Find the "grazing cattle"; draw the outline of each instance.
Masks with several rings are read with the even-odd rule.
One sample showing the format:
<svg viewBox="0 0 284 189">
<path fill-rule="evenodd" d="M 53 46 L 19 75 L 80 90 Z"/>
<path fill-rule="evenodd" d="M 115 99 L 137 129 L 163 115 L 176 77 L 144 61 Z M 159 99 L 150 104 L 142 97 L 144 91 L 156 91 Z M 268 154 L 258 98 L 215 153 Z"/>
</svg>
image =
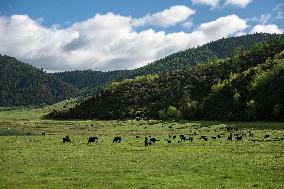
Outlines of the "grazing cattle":
<svg viewBox="0 0 284 189">
<path fill-rule="evenodd" d="M 264 137 L 265 138 L 269 138 L 270 137 L 267 133 Z"/>
<path fill-rule="evenodd" d="M 195 135 L 198 133 L 194 132 L 194 136 Z"/>
<path fill-rule="evenodd" d="M 232 127 L 228 127 L 226 128 L 228 132 L 232 131 L 234 129 Z"/>
<path fill-rule="evenodd" d="M 216 137 L 211 137 L 212 139 L 216 139 Z"/>
<path fill-rule="evenodd" d="M 91 127 L 93 127 L 93 124 L 91 124 Z"/>
<path fill-rule="evenodd" d="M 171 140 L 165 140 L 169 143 L 171 143 Z"/>
<path fill-rule="evenodd" d="M 205 140 L 203 141 L 208 141 L 209 140 L 207 136 L 201 136 L 201 139 Z"/>
<path fill-rule="evenodd" d="M 98 141 L 98 137 L 89 137 L 88 139 L 88 143 L 97 142 Z"/>
<path fill-rule="evenodd" d="M 169 126 L 169 128 L 174 128 L 171 126 Z"/>
<path fill-rule="evenodd" d="M 237 136 L 235 139 L 238 141 L 242 141 L 242 136 Z"/>
<path fill-rule="evenodd" d="M 169 138 L 171 138 L 171 135 L 169 133 Z"/>
<path fill-rule="evenodd" d="M 113 140 L 113 144 L 115 142 L 116 143 L 120 143 L 121 141 L 121 137 L 115 137 Z"/>
<path fill-rule="evenodd" d="M 45 136 L 45 133 L 43 132 L 40 134 L 43 136 Z"/>
<path fill-rule="evenodd" d="M 187 138 L 183 135 L 180 135 L 180 137 L 181 141 L 185 141 L 186 139 Z"/>
<path fill-rule="evenodd" d="M 171 138 L 175 139 L 176 137 L 176 135 L 172 135 L 174 136 Z"/>
<path fill-rule="evenodd" d="M 156 141 L 160 141 L 155 138 L 150 137 L 150 141 L 151 143 L 155 143 Z"/>
<path fill-rule="evenodd" d="M 141 138 L 138 136 L 136 136 L 136 139 Z"/>
<path fill-rule="evenodd" d="M 31 135 L 29 131 L 27 134 L 27 136 L 30 136 Z"/>
<path fill-rule="evenodd" d="M 145 137 L 144 144 L 146 146 L 151 145 L 151 142 L 148 141 L 148 137 Z"/>
<path fill-rule="evenodd" d="M 232 135 L 230 135 L 229 137 L 228 135 L 228 140 L 232 141 Z"/>
<path fill-rule="evenodd" d="M 249 137 L 253 137 L 253 133 L 251 133 L 250 132 Z"/>
<path fill-rule="evenodd" d="M 192 142 L 193 142 L 193 137 L 189 137 L 188 140 Z"/>
<path fill-rule="evenodd" d="M 221 135 L 217 135 L 218 138 L 221 138 Z"/>
<path fill-rule="evenodd" d="M 67 134 L 67 136 L 63 138 L 63 143 L 69 142 L 70 144 L 71 142 L 71 140 L 69 136 Z"/>
</svg>

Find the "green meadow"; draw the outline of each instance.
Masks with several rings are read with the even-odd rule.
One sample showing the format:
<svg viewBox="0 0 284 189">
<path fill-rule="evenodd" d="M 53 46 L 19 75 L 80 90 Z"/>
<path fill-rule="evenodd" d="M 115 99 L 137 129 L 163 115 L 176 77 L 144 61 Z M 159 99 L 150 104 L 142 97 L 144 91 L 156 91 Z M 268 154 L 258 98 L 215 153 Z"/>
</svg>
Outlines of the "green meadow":
<svg viewBox="0 0 284 189">
<path fill-rule="evenodd" d="M 284 188 L 284 123 L 270 122 L 234 123 L 199 121 L 162 122 L 157 120 L 143 121 L 126 120 L 122 121 L 103 121 L 97 120 L 75 121 L 63 121 L 43 120 L 39 118 L 47 112 L 43 109 L 0 111 L 0 188 L 146 188 L 269 188 L 273 189 Z M 237 141 L 234 136 L 232 141 L 227 141 L 230 132 L 226 131 L 228 127 L 237 128 L 231 134 L 244 133 L 243 141 Z M 144 146 L 144 136 L 152 136 L 159 140 L 150 146 Z M 99 138 L 98 142 L 87 144 L 87 138 L 91 136 L 95 136 Z M 180 134 L 193 137 L 193 142 L 180 140 Z M 62 137 L 70 136 L 72 143 L 62 143 Z M 112 143 L 114 136 L 120 136 L 122 139 L 121 143 Z M 208 136 L 209 140 L 205 142 L 200 136 Z M 211 139 L 220 134 L 221 138 Z M 249 136 L 249 130 L 254 136 Z M 270 137 L 264 138 L 265 134 Z M 174 140 L 172 136 L 177 136 Z"/>
</svg>

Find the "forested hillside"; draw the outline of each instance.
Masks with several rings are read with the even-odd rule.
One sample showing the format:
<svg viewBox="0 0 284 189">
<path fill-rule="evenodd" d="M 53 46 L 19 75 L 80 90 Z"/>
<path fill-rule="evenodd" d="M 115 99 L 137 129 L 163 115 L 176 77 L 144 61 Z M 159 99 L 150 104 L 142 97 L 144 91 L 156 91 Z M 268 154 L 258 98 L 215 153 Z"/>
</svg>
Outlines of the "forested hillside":
<svg viewBox="0 0 284 189">
<path fill-rule="evenodd" d="M 149 74 L 163 73 L 175 70 L 181 70 L 193 64 L 200 63 L 205 63 L 211 60 L 217 59 L 221 59 L 231 57 L 236 53 L 249 50 L 255 43 L 261 43 L 259 42 L 269 41 L 273 40 L 279 36 L 278 34 L 255 33 L 257 34 L 251 34 L 242 36 L 225 38 L 211 42 L 196 48 L 186 49 L 188 50 L 178 52 L 170 55 L 162 59 L 156 61 L 146 66 L 139 68 L 135 70 L 136 74 L 143 73 L 144 75 Z"/>
<path fill-rule="evenodd" d="M 0 55 L 0 106 L 25 106 L 29 105 L 50 104 L 78 95 L 79 91 L 71 85 L 66 83 L 54 76 L 46 73 L 41 70 L 34 67 L 30 65 L 23 63 L 12 57 Z"/>
<path fill-rule="evenodd" d="M 255 45 L 248 51 L 239 51 L 239 53 L 231 58 L 210 60 L 207 64 L 199 64 L 193 65 L 186 69 L 160 75 L 150 75 L 124 80 L 121 82 L 115 82 L 108 86 L 99 94 L 84 102 L 67 112 L 53 112 L 45 117 L 47 118 L 66 119 L 78 119 L 95 118 L 110 119 L 133 118 L 137 116 L 166 119 L 199 119 L 222 120 L 284 120 L 284 39 L 283 35 L 278 35 L 274 40 Z"/>
<path fill-rule="evenodd" d="M 99 91 L 106 85 L 112 82 L 113 81 L 119 81 L 125 78 L 129 78 L 134 77 L 131 75 L 133 71 L 129 70 L 121 70 L 105 72 L 99 71 L 85 70 L 81 71 L 77 70 L 78 71 L 69 71 L 50 74 L 53 75 L 59 78 L 65 82 L 70 84 L 77 88 L 81 91 L 81 95 L 88 96 L 94 94 L 95 94 Z"/>
<path fill-rule="evenodd" d="M 54 73 L 55 76 L 72 85 L 78 88 L 82 91 L 82 94 L 89 95 L 96 94 L 102 88 L 106 85 L 114 81 L 120 81 L 127 78 L 133 78 L 137 76 L 141 76 L 151 74 L 159 74 L 169 72 L 176 70 L 182 70 L 190 65 L 202 62 L 207 62 L 214 59 L 230 57 L 239 52 L 245 51 L 251 48 L 255 43 L 273 40 L 275 38 L 280 35 L 274 34 L 269 34 L 259 33 L 257 34 L 252 34 L 243 36 L 226 38 L 221 39 L 204 45 L 196 48 L 187 49 L 187 50 L 178 52 L 156 61 L 146 66 L 132 70 L 122 70 L 105 72 L 88 70 L 82 71 L 75 71 Z"/>
</svg>

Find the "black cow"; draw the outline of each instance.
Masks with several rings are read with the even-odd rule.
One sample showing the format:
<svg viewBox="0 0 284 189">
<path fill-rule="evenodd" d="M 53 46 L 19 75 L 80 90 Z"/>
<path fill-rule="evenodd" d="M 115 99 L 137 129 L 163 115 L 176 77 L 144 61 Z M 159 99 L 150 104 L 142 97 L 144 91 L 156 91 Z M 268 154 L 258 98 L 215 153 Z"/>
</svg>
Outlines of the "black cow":
<svg viewBox="0 0 284 189">
<path fill-rule="evenodd" d="M 186 139 L 187 138 L 183 135 L 180 135 L 180 137 L 181 141 L 185 141 Z"/>
<path fill-rule="evenodd" d="M 88 139 L 88 143 L 97 142 L 98 141 L 98 137 L 89 137 Z"/>
<path fill-rule="evenodd" d="M 193 142 L 193 137 L 189 137 L 188 140 L 192 142 Z"/>
<path fill-rule="evenodd" d="M 71 140 L 69 136 L 68 135 L 65 137 L 63 137 L 63 143 L 69 142 L 70 144 L 71 142 Z"/>
<path fill-rule="evenodd" d="M 242 136 L 237 136 L 235 139 L 238 141 L 242 141 Z"/>
<path fill-rule="evenodd" d="M 228 135 L 228 140 L 232 141 L 232 135 L 230 135 L 229 137 Z"/>
<path fill-rule="evenodd" d="M 144 144 L 146 146 L 152 145 L 151 144 L 151 140 L 149 143 L 148 138 L 149 137 L 145 137 Z"/>
<path fill-rule="evenodd" d="M 201 139 L 205 140 L 203 141 L 208 141 L 209 140 L 207 136 L 201 136 Z"/>
<path fill-rule="evenodd" d="M 120 143 L 121 141 L 121 137 L 115 137 L 113 140 L 113 144 L 115 142 L 116 143 Z"/>
<path fill-rule="evenodd" d="M 45 136 L 45 133 L 43 132 L 40 134 L 43 136 Z"/>
<path fill-rule="evenodd" d="M 172 135 L 174 136 L 171 138 L 175 139 L 176 137 L 176 135 Z"/>
<path fill-rule="evenodd" d="M 221 135 L 217 135 L 218 138 L 221 138 Z"/>
<path fill-rule="evenodd" d="M 150 137 L 150 141 L 151 143 L 155 143 L 156 141 L 160 141 L 155 138 Z"/>
<path fill-rule="evenodd" d="M 267 133 L 264 137 L 265 138 L 269 138 L 270 137 Z"/>
</svg>

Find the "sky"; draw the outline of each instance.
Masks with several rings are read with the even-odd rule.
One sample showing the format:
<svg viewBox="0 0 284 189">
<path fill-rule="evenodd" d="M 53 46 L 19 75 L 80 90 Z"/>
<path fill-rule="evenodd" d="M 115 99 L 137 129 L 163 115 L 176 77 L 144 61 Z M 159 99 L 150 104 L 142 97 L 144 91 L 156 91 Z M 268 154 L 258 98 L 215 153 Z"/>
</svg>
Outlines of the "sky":
<svg viewBox="0 0 284 189">
<path fill-rule="evenodd" d="M 22 61 L 29 63 L 48 72 L 56 72 L 89 69 L 103 71 L 131 69 L 141 67 L 175 52 L 198 46 L 224 37 L 237 36 L 253 33 L 284 33 L 284 0 L 138 0 L 86 0 L 82 1 L 76 0 L 0 0 L 0 53 L 15 57 Z"/>
</svg>

